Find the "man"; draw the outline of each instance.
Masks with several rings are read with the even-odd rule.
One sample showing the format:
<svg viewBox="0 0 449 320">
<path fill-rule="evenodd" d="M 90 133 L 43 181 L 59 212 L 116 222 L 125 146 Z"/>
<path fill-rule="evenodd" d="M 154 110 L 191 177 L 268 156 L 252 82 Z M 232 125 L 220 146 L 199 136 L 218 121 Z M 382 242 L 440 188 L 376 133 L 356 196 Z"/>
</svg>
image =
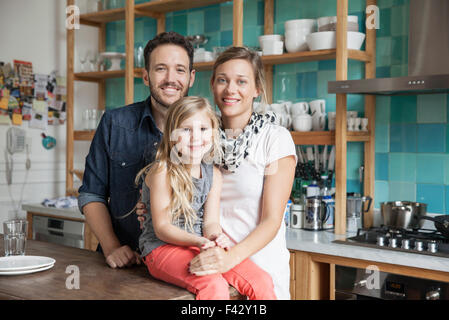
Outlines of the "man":
<svg viewBox="0 0 449 320">
<path fill-rule="evenodd" d="M 79 207 L 91 229 L 100 242 L 99 251 L 102 251 L 109 266 L 113 268 L 129 266 L 136 263 L 140 265 L 140 256 L 138 252 L 138 239 L 141 232 L 137 218 L 131 215 L 121 219 L 127 213 L 133 210 L 140 197 L 139 188 L 135 186 L 134 180 L 139 170 L 154 159 L 156 149 L 162 135 L 166 111 L 171 104 L 188 94 L 188 89 L 194 84 L 195 74 L 193 67 L 193 47 L 184 37 L 174 32 L 167 32 L 158 35 L 146 45 L 144 52 L 145 59 L 144 82 L 150 89 L 150 96 L 147 100 L 106 112 L 102 118 L 91 145 L 86 161 L 83 183 L 79 190 Z"/>
</svg>

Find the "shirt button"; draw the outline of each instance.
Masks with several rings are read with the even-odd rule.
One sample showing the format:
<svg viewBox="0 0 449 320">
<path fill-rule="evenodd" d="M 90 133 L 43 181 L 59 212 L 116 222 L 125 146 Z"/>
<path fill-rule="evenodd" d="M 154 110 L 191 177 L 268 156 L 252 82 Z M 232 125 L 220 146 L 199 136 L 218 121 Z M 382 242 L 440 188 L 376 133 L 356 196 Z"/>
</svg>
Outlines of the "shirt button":
<svg viewBox="0 0 449 320">
<path fill-rule="evenodd" d="M 126 165 L 125 161 L 124 163 L 123 161 L 121 164 L 122 167 Z"/>
<path fill-rule="evenodd" d="M 155 147 L 157 144 L 157 142 L 155 142 L 154 145 Z"/>
</svg>

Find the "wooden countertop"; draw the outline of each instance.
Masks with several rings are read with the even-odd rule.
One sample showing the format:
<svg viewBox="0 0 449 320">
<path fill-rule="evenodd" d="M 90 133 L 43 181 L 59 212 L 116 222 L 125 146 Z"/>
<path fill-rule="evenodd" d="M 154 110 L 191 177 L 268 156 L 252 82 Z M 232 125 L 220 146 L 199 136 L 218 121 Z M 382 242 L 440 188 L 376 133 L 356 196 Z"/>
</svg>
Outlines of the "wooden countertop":
<svg viewBox="0 0 449 320">
<path fill-rule="evenodd" d="M 173 299 L 190 300 L 194 299 L 194 295 L 186 290 L 152 278 L 144 265 L 121 269 L 113 269 L 108 267 L 102 254 L 95 252 L 51 243 L 32 240 L 27 240 L 26 249 L 26 255 L 43 256 L 54 258 L 56 262 L 52 269 L 30 274 L 10 276 L 0 275 L 0 299 L 19 299 L 32 300 L 36 299 L 49 300 L 113 300 L 117 299 L 124 300 L 169 300 Z M 74 275 L 73 271 L 66 274 L 66 267 L 76 265 L 79 269 L 80 289 L 66 289 L 66 282 L 69 277 Z M 242 298 L 235 289 L 230 287 L 232 299 Z M 3 235 L 0 234 L 0 251 L 2 256 L 4 251 Z M 69 278 L 68 282 L 73 283 Z"/>
</svg>

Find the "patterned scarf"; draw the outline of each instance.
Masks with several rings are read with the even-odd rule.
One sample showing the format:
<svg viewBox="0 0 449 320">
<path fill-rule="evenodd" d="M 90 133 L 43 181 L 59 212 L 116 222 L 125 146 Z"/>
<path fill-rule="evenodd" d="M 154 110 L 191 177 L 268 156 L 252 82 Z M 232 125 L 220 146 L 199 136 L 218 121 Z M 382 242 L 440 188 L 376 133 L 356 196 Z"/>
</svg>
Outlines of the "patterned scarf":
<svg viewBox="0 0 449 320">
<path fill-rule="evenodd" d="M 221 165 L 226 171 L 234 172 L 240 165 L 243 159 L 245 159 L 248 155 L 248 150 L 251 146 L 253 141 L 253 136 L 257 135 L 266 126 L 270 123 L 275 123 L 276 117 L 273 112 L 268 112 L 264 114 L 261 114 L 253 112 L 250 118 L 249 122 L 236 139 L 231 138 L 227 138 L 226 131 L 231 129 L 226 129 L 224 130 L 220 128 L 220 142 L 222 146 L 223 154 Z"/>
</svg>

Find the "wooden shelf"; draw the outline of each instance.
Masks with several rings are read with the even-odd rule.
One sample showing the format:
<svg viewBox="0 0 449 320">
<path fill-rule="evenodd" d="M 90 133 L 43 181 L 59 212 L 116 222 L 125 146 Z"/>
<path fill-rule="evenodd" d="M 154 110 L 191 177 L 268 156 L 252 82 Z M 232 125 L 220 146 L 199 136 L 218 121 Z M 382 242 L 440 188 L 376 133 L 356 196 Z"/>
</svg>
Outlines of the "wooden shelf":
<svg viewBox="0 0 449 320">
<path fill-rule="evenodd" d="M 281 55 L 272 55 L 262 56 L 262 60 L 265 65 L 288 64 L 293 63 L 325 60 L 329 60 L 336 59 L 336 48 L 331 50 L 326 50 L 306 51 L 294 53 L 285 53 Z M 354 50 L 348 50 L 348 55 L 349 59 L 357 60 L 359 61 L 368 62 L 371 60 L 371 56 L 364 51 Z"/>
<path fill-rule="evenodd" d="M 79 131 L 74 131 L 74 140 L 79 141 L 90 141 L 93 139 L 95 132 L 95 130 L 77 130 Z"/>
<path fill-rule="evenodd" d="M 154 1 L 146 2 L 141 4 L 135 5 L 136 12 L 143 13 L 154 13 L 158 14 L 189 9 L 194 8 L 208 6 L 220 3 L 229 2 L 232 0 L 152 0 Z"/>
<path fill-rule="evenodd" d="M 113 9 L 83 14 L 80 15 L 80 24 L 95 26 L 97 25 L 99 26 L 104 23 L 115 21 L 124 20 L 125 18 L 125 8 L 116 8 L 118 9 Z"/>
<path fill-rule="evenodd" d="M 293 140 L 296 145 L 335 145 L 335 131 L 320 131 L 300 132 L 292 131 L 291 133 Z M 351 132 L 347 131 L 347 142 L 368 142 L 370 138 L 370 132 Z"/>
<path fill-rule="evenodd" d="M 125 76 L 125 70 L 117 70 L 113 71 L 109 71 L 87 72 L 83 72 L 75 73 L 74 76 L 74 80 L 79 81 L 97 82 L 106 79 L 116 78 L 120 78 Z M 134 71 L 134 77 L 137 78 L 141 78 L 142 76 L 143 69 L 141 68 L 135 68 Z"/>
<path fill-rule="evenodd" d="M 135 16 L 138 17 L 145 16 L 157 19 L 160 15 L 168 12 L 184 10 L 192 8 L 207 6 L 220 3 L 232 1 L 233 0 L 155 0 L 152 1 L 136 5 L 135 6 Z M 80 24 L 100 27 L 101 24 L 116 21 L 125 20 L 125 8 L 119 8 L 115 9 L 112 9 L 88 13 L 80 15 Z"/>
</svg>

